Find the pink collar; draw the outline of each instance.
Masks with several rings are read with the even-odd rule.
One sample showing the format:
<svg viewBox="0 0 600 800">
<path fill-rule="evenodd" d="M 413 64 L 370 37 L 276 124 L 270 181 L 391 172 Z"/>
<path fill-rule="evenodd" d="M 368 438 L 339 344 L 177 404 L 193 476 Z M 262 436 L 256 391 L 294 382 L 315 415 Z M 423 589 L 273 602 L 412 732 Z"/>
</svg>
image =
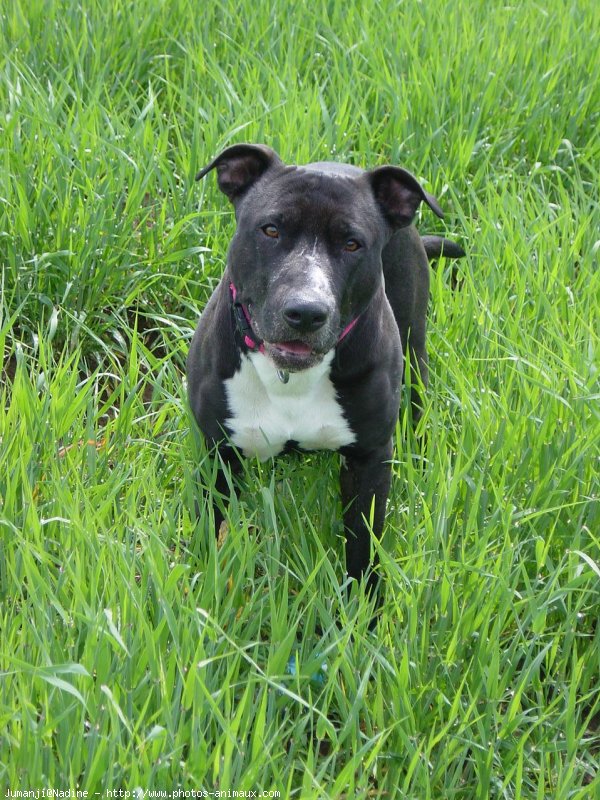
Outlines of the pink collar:
<svg viewBox="0 0 600 800">
<path fill-rule="evenodd" d="M 245 345 L 251 350 L 257 350 L 264 354 L 264 345 L 262 340 L 256 338 L 251 325 L 250 315 L 247 308 L 244 304 L 237 302 L 237 291 L 232 281 L 229 286 L 230 292 L 232 309 L 236 328 L 242 337 Z"/>
</svg>

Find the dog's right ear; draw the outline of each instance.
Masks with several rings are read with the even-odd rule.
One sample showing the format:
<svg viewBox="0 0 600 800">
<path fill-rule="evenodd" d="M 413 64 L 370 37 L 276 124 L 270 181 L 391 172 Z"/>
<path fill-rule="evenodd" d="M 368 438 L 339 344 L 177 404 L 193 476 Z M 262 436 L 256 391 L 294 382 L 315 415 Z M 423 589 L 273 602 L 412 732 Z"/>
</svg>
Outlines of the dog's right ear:
<svg viewBox="0 0 600 800">
<path fill-rule="evenodd" d="M 196 175 L 196 180 L 201 180 L 213 167 L 217 169 L 217 179 L 220 190 L 234 203 L 273 165 L 283 163 L 275 151 L 265 145 L 245 144 L 236 144 L 226 149 Z"/>
</svg>

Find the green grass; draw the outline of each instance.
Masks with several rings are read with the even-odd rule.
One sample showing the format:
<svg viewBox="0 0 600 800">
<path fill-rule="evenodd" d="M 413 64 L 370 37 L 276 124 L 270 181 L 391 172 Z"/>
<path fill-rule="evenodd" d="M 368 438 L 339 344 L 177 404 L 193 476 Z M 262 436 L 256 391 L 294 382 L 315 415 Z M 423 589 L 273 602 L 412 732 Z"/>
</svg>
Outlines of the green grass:
<svg viewBox="0 0 600 800">
<path fill-rule="evenodd" d="M 600 796 L 600 691 L 599 330 L 600 43 L 597 2 L 416 2 L 250 2 L 7 0 L 0 13 L 0 340 L 3 357 L 0 416 L 0 788 L 83 790 L 103 796 L 116 789 L 278 791 L 281 797 L 516 798 L 589 799 Z M 423 420 L 424 448 L 404 420 L 399 424 L 382 562 L 385 604 L 376 635 L 368 632 L 369 608 L 360 590 L 345 594 L 335 456 L 321 455 L 248 466 L 248 490 L 229 507 L 230 534 L 219 550 L 208 531 L 214 468 L 187 411 L 182 369 L 193 326 L 221 272 L 234 222 L 213 178 L 196 185 L 192 177 L 220 148 L 237 141 L 265 141 L 290 162 L 334 157 L 364 166 L 398 162 L 420 176 L 448 213 L 444 223 L 424 212 L 418 226 L 461 240 L 468 251 L 453 280 L 453 264 L 443 261 L 433 273 L 430 324 L 431 383 Z M 191 510 L 201 485 L 201 520 L 196 528 Z M 296 675 L 285 670 L 295 653 Z"/>
</svg>

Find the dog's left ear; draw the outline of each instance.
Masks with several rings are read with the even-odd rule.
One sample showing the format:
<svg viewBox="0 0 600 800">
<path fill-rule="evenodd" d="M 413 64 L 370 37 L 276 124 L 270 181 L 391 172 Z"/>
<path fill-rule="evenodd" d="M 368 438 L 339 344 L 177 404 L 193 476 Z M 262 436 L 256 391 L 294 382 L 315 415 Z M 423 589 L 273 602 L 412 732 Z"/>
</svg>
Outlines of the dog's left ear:
<svg viewBox="0 0 600 800">
<path fill-rule="evenodd" d="M 201 180 L 213 167 L 217 169 L 219 189 L 234 203 L 273 165 L 283 163 L 275 151 L 265 145 L 245 144 L 237 144 L 228 148 L 221 153 L 207 166 L 196 175 L 196 180 Z"/>
<path fill-rule="evenodd" d="M 407 226 L 411 223 L 421 202 L 425 202 L 438 217 L 443 218 L 443 213 L 435 197 L 425 191 L 413 175 L 402 168 L 391 166 L 385 166 L 373 170 L 367 173 L 375 197 L 385 217 L 393 228 L 399 228 Z"/>
</svg>

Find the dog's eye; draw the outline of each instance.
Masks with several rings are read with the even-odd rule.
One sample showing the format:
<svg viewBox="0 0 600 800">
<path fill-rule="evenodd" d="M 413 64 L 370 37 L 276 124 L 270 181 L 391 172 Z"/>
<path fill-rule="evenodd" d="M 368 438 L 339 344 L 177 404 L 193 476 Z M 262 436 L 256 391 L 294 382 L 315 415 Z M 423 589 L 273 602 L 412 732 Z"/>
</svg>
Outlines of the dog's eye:
<svg viewBox="0 0 600 800">
<path fill-rule="evenodd" d="M 351 238 L 346 241 L 344 246 L 344 250 L 348 252 L 355 252 L 360 249 L 361 245 L 356 239 Z"/>
<path fill-rule="evenodd" d="M 272 224 L 265 224 L 261 229 L 264 234 L 270 238 L 279 238 L 279 232 L 276 226 Z"/>
</svg>

